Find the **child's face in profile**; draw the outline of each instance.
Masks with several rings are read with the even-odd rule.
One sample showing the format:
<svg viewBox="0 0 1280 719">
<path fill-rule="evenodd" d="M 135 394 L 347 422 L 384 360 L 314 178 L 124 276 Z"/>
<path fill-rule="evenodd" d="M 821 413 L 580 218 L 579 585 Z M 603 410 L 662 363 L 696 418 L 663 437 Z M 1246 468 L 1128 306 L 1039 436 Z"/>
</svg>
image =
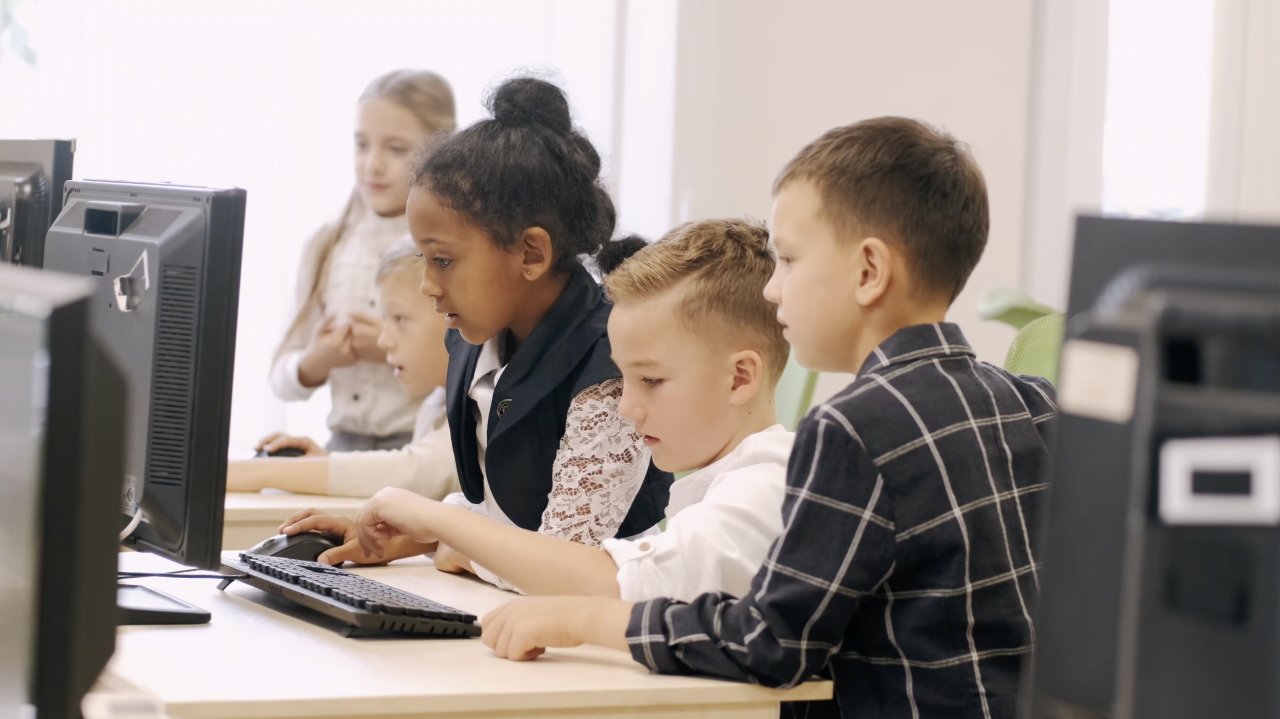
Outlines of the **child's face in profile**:
<svg viewBox="0 0 1280 719">
<path fill-rule="evenodd" d="M 355 139 L 355 167 L 358 193 L 365 204 L 382 217 L 395 217 L 404 213 L 409 190 L 408 181 L 412 152 L 426 136 L 426 130 L 414 114 L 405 108 L 388 100 L 375 98 L 361 104 L 358 109 Z"/>
<path fill-rule="evenodd" d="M 857 373 L 854 349 L 866 321 L 864 311 L 855 296 L 860 266 L 856 260 L 857 244 L 841 242 L 833 224 L 822 210 L 820 193 L 808 180 L 797 180 L 784 185 L 775 197 L 771 222 L 773 243 L 777 259 L 775 271 L 765 290 L 765 298 L 778 306 L 777 317 L 800 365 L 818 371 Z"/>
<path fill-rule="evenodd" d="M 652 453 L 653 462 L 663 471 L 678 472 L 699 469 L 715 461 L 732 441 L 738 429 L 730 396 L 735 380 L 733 352 L 726 344 L 707 337 L 699 338 L 681 326 L 675 312 L 684 295 L 677 286 L 670 291 L 643 300 L 616 305 L 611 312 L 608 327 L 613 359 L 623 375 L 624 391 L 618 412 L 633 422 Z"/>
<path fill-rule="evenodd" d="M 513 316 L 523 300 L 519 290 L 524 283 L 521 255 L 499 248 L 484 230 L 467 221 L 461 214 L 443 206 L 429 191 L 414 186 L 409 194 L 408 217 L 412 238 L 426 259 L 421 292 L 435 301 L 435 311 L 445 315 L 445 326 L 459 330 L 466 342 L 479 346 L 511 324 Z"/>
<path fill-rule="evenodd" d="M 387 352 L 387 363 L 393 367 L 397 378 L 411 397 L 424 396 L 445 383 L 449 356 L 444 344 L 444 324 L 442 316 L 433 311 L 431 304 L 420 292 L 417 273 L 407 270 L 393 272 L 378 285 L 383 316 L 383 329 L 378 341 L 378 346 Z"/>
</svg>

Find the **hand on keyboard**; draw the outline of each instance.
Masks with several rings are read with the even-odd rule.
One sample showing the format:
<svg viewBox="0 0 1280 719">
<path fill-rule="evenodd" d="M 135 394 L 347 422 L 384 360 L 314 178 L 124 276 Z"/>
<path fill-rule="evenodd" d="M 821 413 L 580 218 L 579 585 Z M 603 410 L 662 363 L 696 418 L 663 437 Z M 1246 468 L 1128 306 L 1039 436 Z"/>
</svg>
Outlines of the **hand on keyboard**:
<svg viewBox="0 0 1280 719">
<path fill-rule="evenodd" d="M 348 561 L 364 565 L 379 565 L 402 558 L 420 555 L 435 550 L 435 543 L 420 543 L 407 536 L 402 536 L 388 543 L 382 557 L 376 557 L 363 552 L 358 541 L 355 520 L 333 516 L 314 509 L 307 509 L 292 515 L 277 531 L 290 535 L 308 531 L 317 531 L 343 542 L 342 546 L 326 551 L 318 557 L 317 561 L 334 566 Z"/>
</svg>

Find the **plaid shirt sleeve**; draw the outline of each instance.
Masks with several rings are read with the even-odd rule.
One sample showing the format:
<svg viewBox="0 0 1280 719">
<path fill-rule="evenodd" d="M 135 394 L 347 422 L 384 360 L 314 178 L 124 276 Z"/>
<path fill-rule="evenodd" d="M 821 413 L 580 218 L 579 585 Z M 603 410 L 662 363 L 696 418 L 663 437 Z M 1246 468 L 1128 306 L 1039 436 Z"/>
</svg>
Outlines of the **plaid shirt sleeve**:
<svg viewBox="0 0 1280 719">
<path fill-rule="evenodd" d="M 894 516 L 885 484 L 853 426 L 840 414 L 825 407 L 807 417 L 798 430 L 788 473 L 787 495 L 783 507 L 784 531 L 771 548 L 749 594 L 740 600 L 720 593 L 704 594 L 689 604 L 662 598 L 634 605 L 627 640 L 634 658 L 655 672 L 708 674 L 770 686 L 792 687 L 823 668 L 839 649 L 861 600 L 873 594 L 893 570 L 895 555 Z"/>
</svg>

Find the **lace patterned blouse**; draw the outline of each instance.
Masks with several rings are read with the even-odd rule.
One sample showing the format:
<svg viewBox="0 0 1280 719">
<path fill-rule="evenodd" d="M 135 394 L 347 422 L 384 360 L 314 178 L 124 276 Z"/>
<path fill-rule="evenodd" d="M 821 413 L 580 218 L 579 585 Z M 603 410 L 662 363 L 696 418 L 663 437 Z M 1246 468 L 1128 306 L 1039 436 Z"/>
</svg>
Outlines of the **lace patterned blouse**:
<svg viewBox="0 0 1280 719">
<path fill-rule="evenodd" d="M 618 412 L 623 386 L 621 380 L 609 380 L 583 390 L 572 401 L 566 419 L 565 429 L 552 470 L 552 487 L 539 529 L 540 533 L 591 546 L 597 546 L 616 535 L 647 473 L 650 453 L 630 421 L 623 419 Z M 490 490 L 485 462 L 489 418 L 494 389 L 505 368 L 500 361 L 499 340 L 495 338 L 485 343 L 478 358 L 469 395 L 475 402 L 478 460 L 485 482 L 484 502 L 472 505 L 461 492 L 449 495 L 444 503 L 462 506 L 496 521 L 514 525 L 497 504 Z M 473 561 L 478 576 L 504 589 L 518 591 L 515 587 Z"/>
</svg>

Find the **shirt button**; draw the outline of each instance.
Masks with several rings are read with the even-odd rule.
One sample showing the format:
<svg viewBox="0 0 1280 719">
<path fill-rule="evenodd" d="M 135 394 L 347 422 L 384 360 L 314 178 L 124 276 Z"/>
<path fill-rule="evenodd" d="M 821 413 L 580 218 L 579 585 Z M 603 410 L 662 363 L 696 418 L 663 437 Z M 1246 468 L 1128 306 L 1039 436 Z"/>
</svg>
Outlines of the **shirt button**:
<svg viewBox="0 0 1280 719">
<path fill-rule="evenodd" d="M 371 308 L 376 306 L 376 302 L 374 300 L 370 300 L 369 303 L 368 303 Z"/>
<path fill-rule="evenodd" d="M 640 543 L 639 548 L 642 551 L 649 551 L 651 547 L 650 543 L 646 541 Z"/>
<path fill-rule="evenodd" d="M 355 401 L 359 401 L 360 397 L 358 394 L 353 394 L 352 398 L 354 402 Z"/>
</svg>

